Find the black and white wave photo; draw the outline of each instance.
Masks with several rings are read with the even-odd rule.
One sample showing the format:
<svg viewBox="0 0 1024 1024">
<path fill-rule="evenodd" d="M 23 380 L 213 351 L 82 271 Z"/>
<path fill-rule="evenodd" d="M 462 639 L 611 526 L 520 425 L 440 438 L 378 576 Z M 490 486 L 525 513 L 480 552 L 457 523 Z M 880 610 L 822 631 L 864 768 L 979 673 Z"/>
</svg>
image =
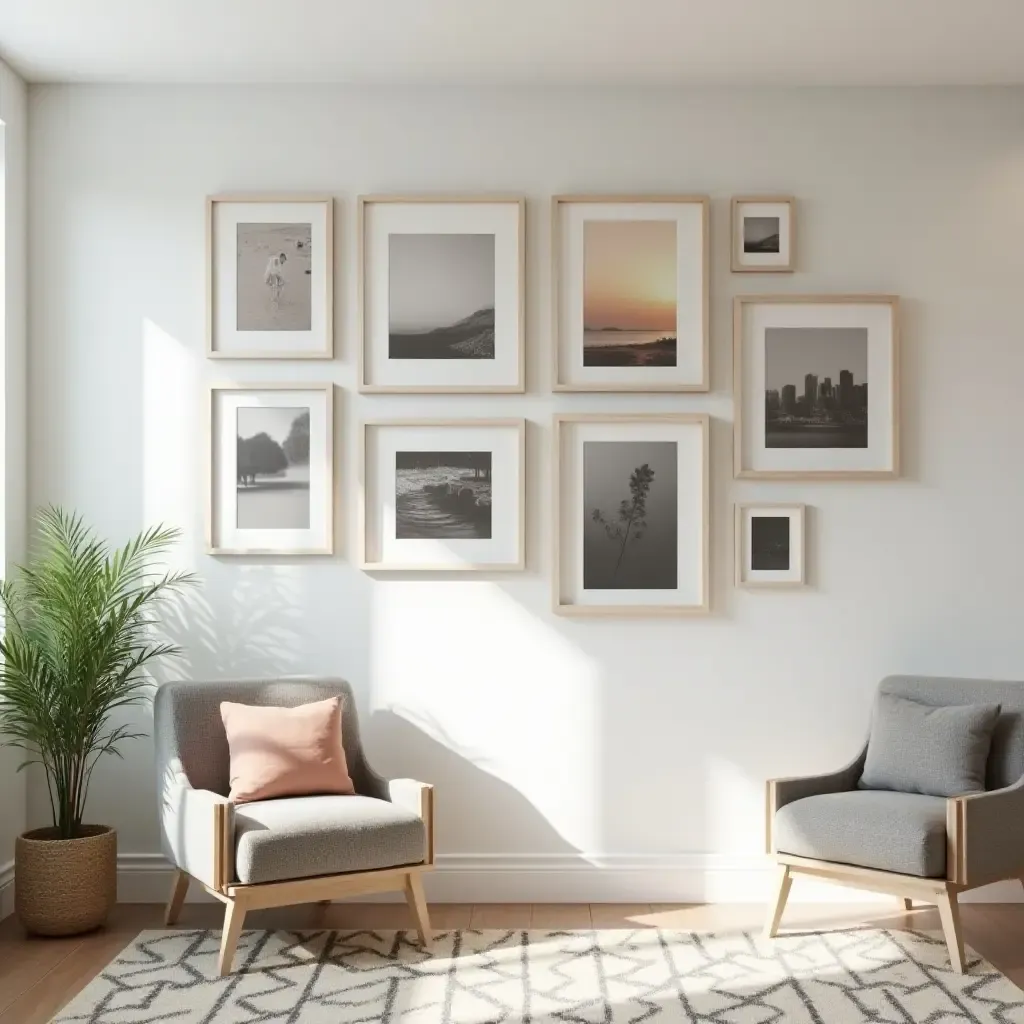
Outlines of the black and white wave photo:
<svg viewBox="0 0 1024 1024">
<path fill-rule="evenodd" d="M 751 520 L 751 536 L 750 545 L 751 569 L 757 571 L 788 571 L 790 567 L 790 529 L 791 525 L 789 516 L 766 516 L 752 515 Z"/>
<path fill-rule="evenodd" d="M 749 254 L 778 254 L 780 250 L 780 218 L 776 216 L 743 216 L 743 252 Z"/>
<path fill-rule="evenodd" d="M 238 223 L 237 228 L 236 283 L 237 331 L 310 331 L 312 318 L 311 279 L 311 244 L 312 226 L 308 223 Z"/>
<path fill-rule="evenodd" d="M 765 332 L 765 447 L 773 448 L 868 448 L 868 330 L 863 327 L 768 327 Z"/>
<path fill-rule="evenodd" d="M 669 441 L 602 442 L 583 443 L 584 535 L 583 560 L 583 585 L 585 590 L 670 590 L 678 587 L 678 542 L 677 443 Z"/>
<path fill-rule="evenodd" d="M 398 451 L 396 455 L 396 539 L 492 539 L 492 453 L 488 451 Z"/>
<path fill-rule="evenodd" d="M 389 359 L 454 359 L 471 360 L 495 358 L 495 236 L 491 234 L 390 234 L 389 239 Z"/>
<path fill-rule="evenodd" d="M 309 408 L 244 407 L 237 410 L 237 497 L 236 524 L 239 529 L 310 529 L 310 412 Z"/>
</svg>

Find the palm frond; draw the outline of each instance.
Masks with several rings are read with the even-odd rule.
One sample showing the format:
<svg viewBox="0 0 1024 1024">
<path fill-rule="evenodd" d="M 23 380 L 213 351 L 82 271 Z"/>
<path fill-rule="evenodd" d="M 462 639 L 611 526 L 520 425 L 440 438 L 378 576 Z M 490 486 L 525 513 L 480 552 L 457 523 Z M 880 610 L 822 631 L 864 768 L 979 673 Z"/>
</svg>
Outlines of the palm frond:
<svg viewBox="0 0 1024 1024">
<path fill-rule="evenodd" d="M 181 654 L 179 647 L 154 640 L 152 633 L 160 605 L 198 580 L 194 573 L 165 571 L 157 563 L 181 535 L 177 529 L 158 526 L 145 530 L 116 550 L 94 534 L 81 517 L 51 505 L 37 514 L 37 550 L 34 559 L 0 584 L 0 603 L 5 627 L 0 643 L 0 728 L 5 744 L 25 750 L 30 762 L 44 766 L 55 824 L 64 838 L 75 835 L 80 828 L 89 782 L 97 760 L 106 753 L 121 756 L 118 744 L 141 735 L 125 725 L 110 726 L 112 714 L 145 700 L 150 686 L 144 670 L 152 661 Z"/>
</svg>

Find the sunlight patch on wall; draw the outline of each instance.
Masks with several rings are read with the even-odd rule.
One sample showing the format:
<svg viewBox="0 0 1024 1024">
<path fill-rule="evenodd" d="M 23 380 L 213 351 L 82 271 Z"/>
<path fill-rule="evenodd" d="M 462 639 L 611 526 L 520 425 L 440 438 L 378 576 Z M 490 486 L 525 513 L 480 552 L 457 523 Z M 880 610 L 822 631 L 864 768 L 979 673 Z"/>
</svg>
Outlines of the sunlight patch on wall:
<svg viewBox="0 0 1024 1024">
<path fill-rule="evenodd" d="M 524 609 L 495 582 L 385 580 L 374 584 L 373 600 L 370 708 L 394 713 L 482 771 L 499 778 L 514 789 L 572 845 L 585 849 L 596 848 L 600 823 L 599 763 L 608 754 L 599 749 L 601 673 L 598 663 L 565 640 L 554 629 Z"/>
<path fill-rule="evenodd" d="M 146 526 L 162 522 L 183 529 L 183 542 L 171 556 L 177 565 L 190 566 L 196 561 L 185 553 L 199 549 L 203 541 L 198 510 L 203 509 L 206 498 L 202 488 L 201 435 L 206 419 L 201 403 L 194 356 L 177 340 L 148 318 L 143 321 L 143 383 L 142 462 L 143 497 L 142 520 Z"/>
</svg>

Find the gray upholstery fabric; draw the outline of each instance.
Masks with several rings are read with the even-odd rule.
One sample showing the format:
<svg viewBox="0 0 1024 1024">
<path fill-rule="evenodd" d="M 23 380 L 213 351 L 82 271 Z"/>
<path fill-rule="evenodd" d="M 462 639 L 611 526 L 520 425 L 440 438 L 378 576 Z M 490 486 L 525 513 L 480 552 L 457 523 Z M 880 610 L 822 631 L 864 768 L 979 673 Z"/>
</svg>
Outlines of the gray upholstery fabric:
<svg viewBox="0 0 1024 1024">
<path fill-rule="evenodd" d="M 966 867 L 966 884 L 977 885 L 1010 877 L 1024 877 L 1024 778 L 1014 786 L 967 797 L 963 799 L 965 853 L 963 862 Z"/>
<path fill-rule="evenodd" d="M 922 877 L 936 878 L 946 876 L 946 800 L 940 797 L 882 791 L 861 790 L 809 797 L 787 805 L 777 812 L 774 823 L 775 845 L 779 852 L 837 863 L 843 863 Z"/>
<path fill-rule="evenodd" d="M 878 691 L 933 705 L 945 705 L 983 703 L 997 703 L 1001 705 L 1001 712 L 993 735 L 986 775 L 986 788 L 991 790 L 1013 785 L 1024 776 L 1024 683 L 1018 682 L 976 679 L 911 676 L 889 676 L 881 682 Z"/>
<path fill-rule="evenodd" d="M 774 780 L 775 810 L 795 801 L 816 795 L 849 791 L 855 789 L 862 772 L 866 753 L 866 744 L 856 757 L 844 767 L 833 772 L 818 775 L 779 779 Z M 772 852 L 770 847 L 767 852 Z"/>
<path fill-rule="evenodd" d="M 999 703 L 935 706 L 887 693 L 878 693 L 873 707 L 871 728 L 864 769 L 858 784 L 861 788 L 887 790 L 936 796 L 953 796 L 984 791 L 987 762 L 994 728 L 1000 712 Z"/>
<path fill-rule="evenodd" d="M 343 703 L 342 729 L 347 765 L 358 795 L 386 802 L 389 798 L 389 784 L 368 765 L 360 740 L 354 699 L 349 683 L 336 679 L 293 678 L 289 679 L 227 682 L 167 682 L 157 690 L 154 702 L 154 732 L 162 851 L 170 861 L 206 883 L 213 885 L 213 804 L 225 801 L 229 790 L 229 750 L 218 705 L 225 700 L 254 705 L 295 706 L 340 695 Z"/>
<path fill-rule="evenodd" d="M 257 883 L 384 868 L 423 862 L 425 855 L 425 829 L 423 821 L 410 811 L 386 801 L 361 796 L 312 796 L 252 802 L 236 806 L 236 876 L 241 883 Z"/>
</svg>

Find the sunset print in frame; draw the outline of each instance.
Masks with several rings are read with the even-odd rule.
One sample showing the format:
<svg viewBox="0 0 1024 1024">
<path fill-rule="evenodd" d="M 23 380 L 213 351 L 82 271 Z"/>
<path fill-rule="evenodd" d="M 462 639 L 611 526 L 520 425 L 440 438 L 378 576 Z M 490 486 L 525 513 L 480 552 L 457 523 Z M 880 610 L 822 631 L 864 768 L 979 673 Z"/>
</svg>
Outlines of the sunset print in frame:
<svg viewBox="0 0 1024 1024">
<path fill-rule="evenodd" d="M 709 325 L 708 198 L 700 196 L 556 196 L 552 205 L 553 272 L 554 390 L 561 391 L 703 391 L 709 390 L 708 353 Z"/>
<path fill-rule="evenodd" d="M 736 408 L 734 418 L 734 473 L 739 478 L 792 479 L 886 479 L 899 475 L 899 299 L 888 295 L 775 295 L 737 297 L 734 301 L 734 378 Z"/>
</svg>

